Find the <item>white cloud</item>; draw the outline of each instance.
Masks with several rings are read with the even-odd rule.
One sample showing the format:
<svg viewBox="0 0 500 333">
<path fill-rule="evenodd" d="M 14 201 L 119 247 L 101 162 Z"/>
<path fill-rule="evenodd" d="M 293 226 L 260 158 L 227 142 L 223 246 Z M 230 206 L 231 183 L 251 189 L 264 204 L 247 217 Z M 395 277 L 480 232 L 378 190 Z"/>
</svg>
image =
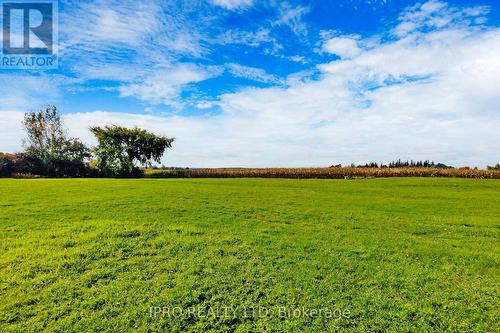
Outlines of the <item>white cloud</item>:
<svg viewBox="0 0 500 333">
<path fill-rule="evenodd" d="M 322 73 L 320 80 L 295 80 L 290 88 L 247 89 L 237 93 L 222 96 L 220 105 L 225 114 L 221 117 L 231 130 L 234 150 L 240 153 L 233 159 L 245 165 L 325 165 L 335 162 L 389 161 L 395 158 L 431 159 L 457 165 L 484 165 L 497 163 L 500 146 L 500 87 L 497 82 L 500 74 L 500 29 L 477 29 L 469 25 L 466 17 L 462 23 L 455 19 L 454 25 L 427 32 L 416 31 L 398 39 L 383 43 L 373 43 L 369 40 L 359 40 L 360 45 L 371 44 L 370 49 L 357 51 L 357 58 L 340 60 L 319 66 Z M 457 14 L 459 9 L 451 8 Z"/>
<path fill-rule="evenodd" d="M 216 67 L 210 68 L 206 68 L 190 64 L 178 64 L 171 68 L 157 71 L 151 75 L 146 77 L 139 82 L 119 87 L 120 95 L 124 97 L 131 96 L 135 96 L 141 100 L 156 104 L 162 104 L 171 105 L 176 107 L 180 107 L 179 96 L 184 87 L 192 83 L 200 82 L 218 75 L 222 72 Z"/>
<path fill-rule="evenodd" d="M 215 41 L 224 44 L 240 44 L 247 45 L 253 47 L 257 47 L 265 43 L 277 43 L 276 39 L 270 36 L 270 29 L 261 28 L 254 32 L 252 31 L 245 31 L 232 29 L 224 31 Z"/>
<path fill-rule="evenodd" d="M 227 44 L 244 45 L 254 48 L 263 47 L 262 53 L 270 55 L 280 56 L 280 51 L 284 48 L 282 44 L 280 44 L 276 38 L 272 36 L 270 30 L 265 28 L 260 28 L 255 31 L 245 31 L 234 29 L 226 30 L 212 41 L 215 43 L 227 45 Z"/>
<path fill-rule="evenodd" d="M 304 36 L 308 34 L 308 29 L 306 23 L 303 22 L 302 19 L 305 15 L 309 13 L 310 9 L 309 7 L 301 6 L 293 6 L 287 2 L 281 2 L 279 9 L 279 18 L 272 23 L 276 26 L 284 25 L 289 27 L 293 33 L 299 36 Z"/>
<path fill-rule="evenodd" d="M 212 108 L 215 104 L 214 102 L 210 101 L 201 101 L 196 104 L 196 108 L 201 109 L 208 109 Z"/>
<path fill-rule="evenodd" d="M 4 109 L 0 111 L 0 128 L 2 129 L 0 132 L 0 142 L 1 152 L 18 152 L 22 151 L 22 140 L 25 136 L 21 123 L 24 117 L 24 113 L 19 111 L 12 111 Z"/>
<path fill-rule="evenodd" d="M 484 6 L 479 6 L 462 8 L 450 6 L 446 2 L 435 0 L 431 0 L 423 3 L 418 3 L 404 11 L 399 18 L 400 23 L 393 29 L 393 33 L 397 36 L 402 37 L 410 33 L 424 29 L 440 29 L 452 26 L 459 27 L 467 26 L 473 24 L 482 24 L 486 21 L 484 16 L 489 12 L 489 8 Z"/>
<path fill-rule="evenodd" d="M 44 75 L 33 76 L 22 74 L 16 74 L 0 73 L 0 84 L 3 88 L 2 99 L 0 105 L 0 111 L 5 110 L 13 110 L 26 109 L 30 111 L 35 110 L 46 104 L 55 104 L 61 100 L 59 85 L 60 77 Z"/>
<path fill-rule="evenodd" d="M 212 0 L 213 4 L 224 8 L 230 10 L 234 10 L 245 9 L 252 6 L 254 4 L 254 0 Z"/>
<path fill-rule="evenodd" d="M 119 1 L 112 2 L 106 1 L 97 1 L 90 3 L 75 3 L 61 14 L 61 23 L 64 29 L 61 29 L 63 40 L 63 49 L 70 47 L 78 47 L 95 51 L 101 47 L 113 43 L 135 47 L 141 47 L 149 36 L 153 36 L 159 32 L 162 27 L 162 12 L 161 7 L 157 2 Z M 130 23 L 133 18 L 133 24 Z"/>
<path fill-rule="evenodd" d="M 93 80 L 97 79 L 121 81 L 133 81 L 157 68 L 168 67 L 177 62 L 180 57 L 200 58 L 207 55 L 210 51 L 203 42 L 210 39 L 208 32 L 213 20 L 203 9 L 203 3 L 185 2 L 180 7 L 176 2 L 117 0 L 104 1 L 99 0 L 91 3 L 74 2 L 61 12 L 60 47 L 61 66 L 72 71 L 82 80 Z"/>
<path fill-rule="evenodd" d="M 357 43 L 357 39 L 349 37 L 336 37 L 328 39 L 324 42 L 323 47 L 324 51 L 337 55 L 343 59 L 353 58 L 354 57 L 361 53 L 361 49 L 359 47 Z"/>
<path fill-rule="evenodd" d="M 265 83 L 270 83 L 279 84 L 283 82 L 276 76 L 266 73 L 263 69 L 254 67 L 244 66 L 235 63 L 231 63 L 226 65 L 230 73 L 235 76 L 244 78 Z"/>
<path fill-rule="evenodd" d="M 271 30 L 266 28 L 260 28 L 255 31 L 247 31 L 236 29 L 230 29 L 223 32 L 212 41 L 215 43 L 225 45 L 231 44 L 240 45 L 245 45 L 254 48 L 262 47 L 262 51 L 264 54 L 278 56 L 280 55 L 280 51 L 283 50 L 283 45 L 279 43 L 277 39 L 271 35 Z"/>
<path fill-rule="evenodd" d="M 294 62 L 296 62 L 303 63 L 303 64 L 307 63 L 307 61 L 305 57 L 303 56 L 297 55 L 293 55 L 295 56 L 289 56 L 288 59 Z"/>
</svg>

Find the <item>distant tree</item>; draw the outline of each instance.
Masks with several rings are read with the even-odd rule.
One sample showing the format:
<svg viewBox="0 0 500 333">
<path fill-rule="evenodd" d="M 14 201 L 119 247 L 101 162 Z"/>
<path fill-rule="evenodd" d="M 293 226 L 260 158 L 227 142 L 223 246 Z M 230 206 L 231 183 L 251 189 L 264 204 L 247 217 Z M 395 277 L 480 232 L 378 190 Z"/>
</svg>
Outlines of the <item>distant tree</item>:
<svg viewBox="0 0 500 333">
<path fill-rule="evenodd" d="M 151 161 L 159 163 L 166 149 L 171 147 L 174 139 L 163 136 L 159 136 L 145 130 L 137 128 L 130 129 L 118 126 L 107 126 L 103 127 L 91 127 L 90 131 L 96 136 L 99 145 L 92 150 L 96 156 L 96 167 L 102 174 L 110 176 L 131 176 L 136 175 L 140 172 L 136 165 L 151 166 Z"/>
<path fill-rule="evenodd" d="M 25 155 L 38 163 L 43 174 L 51 176 L 81 176 L 85 168 L 85 160 L 90 157 L 90 150 L 82 143 L 76 139 L 67 138 L 66 134 L 63 128 L 59 112 L 55 106 L 50 106 L 38 112 L 34 112 L 26 113 L 23 121 L 23 125 L 28 135 L 28 139 L 24 141 L 25 151 Z"/>
</svg>

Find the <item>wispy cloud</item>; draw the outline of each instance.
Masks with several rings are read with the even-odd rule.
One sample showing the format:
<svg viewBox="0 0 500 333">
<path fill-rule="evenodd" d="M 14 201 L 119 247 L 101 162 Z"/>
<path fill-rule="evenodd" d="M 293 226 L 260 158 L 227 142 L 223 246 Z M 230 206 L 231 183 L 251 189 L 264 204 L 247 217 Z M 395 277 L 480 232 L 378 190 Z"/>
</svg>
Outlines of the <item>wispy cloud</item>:
<svg viewBox="0 0 500 333">
<path fill-rule="evenodd" d="M 393 34 L 401 37 L 413 32 L 420 31 L 427 31 L 430 29 L 442 29 L 452 26 L 459 27 L 468 26 L 485 23 L 486 19 L 485 15 L 489 13 L 489 7 L 485 6 L 477 6 L 461 8 L 449 5 L 445 2 L 437 0 L 433 0 L 422 3 L 419 3 L 407 9 L 400 15 L 399 19 L 400 23 L 393 29 Z"/>
<path fill-rule="evenodd" d="M 119 88 L 120 94 L 125 97 L 130 96 L 135 96 L 141 100 L 156 104 L 165 104 L 179 108 L 183 105 L 179 97 L 183 88 L 190 84 L 200 82 L 212 77 L 219 75 L 221 73 L 221 69 L 214 67 L 207 68 L 190 64 L 176 64 L 174 67 L 155 72 L 150 76 L 145 77 L 142 81 L 123 86 Z"/>
<path fill-rule="evenodd" d="M 262 27 L 255 31 L 247 31 L 235 29 L 231 29 L 223 32 L 216 38 L 212 41 L 216 44 L 229 45 L 245 45 L 257 50 L 260 49 L 261 53 L 267 55 L 280 56 L 284 46 L 279 42 L 277 38 L 273 36 L 270 29 Z"/>
<path fill-rule="evenodd" d="M 146 73 L 153 68 L 169 67 L 181 57 L 199 58 L 210 52 L 204 45 L 212 18 L 204 13 L 202 4 L 185 2 L 183 7 L 177 8 L 175 3 L 156 1 L 141 2 L 128 0 L 114 1 L 78 2 L 70 2 L 68 9 L 61 14 L 61 44 L 60 57 L 66 60 L 61 63 L 80 77 L 91 79 L 114 79 L 121 81 L 128 77 L 131 81 L 138 78 L 132 74 L 141 72 Z M 195 12 L 199 16 L 194 19 Z"/>
<path fill-rule="evenodd" d="M 0 86 L 4 87 L 4 91 L 0 105 L 0 111 L 7 110 L 20 110 L 33 111 L 40 107 L 49 103 L 58 103 L 62 98 L 59 86 L 61 78 L 57 76 L 41 75 L 28 75 L 20 72 L 20 74 L 0 75 Z"/>
<path fill-rule="evenodd" d="M 81 50 L 98 51 L 107 46 L 136 47 L 135 48 L 143 47 L 148 38 L 157 34 L 161 30 L 162 9 L 159 3 L 155 2 L 111 1 L 98 1 L 94 2 L 70 2 L 69 9 L 61 13 L 61 24 L 65 29 L 61 29 L 62 45 L 62 51 L 72 50 L 77 47 Z"/>
<path fill-rule="evenodd" d="M 304 56 L 296 55 L 292 55 L 294 56 L 289 56 L 288 59 L 294 62 L 303 63 L 303 64 L 307 63 L 306 57 Z"/>
<path fill-rule="evenodd" d="M 268 74 L 264 69 L 246 66 L 234 63 L 229 63 L 231 64 L 227 64 L 227 68 L 230 73 L 235 76 L 248 79 L 265 83 L 280 84 L 283 82 L 279 78 L 274 75 Z"/>
<path fill-rule="evenodd" d="M 238 10 L 245 9 L 252 6 L 254 4 L 254 0 L 212 0 L 213 4 L 224 8 L 230 10 Z"/>
<path fill-rule="evenodd" d="M 281 2 L 278 9 L 279 15 L 278 17 L 273 23 L 274 26 L 279 26 L 283 25 L 289 27 L 293 33 L 299 36 L 303 36 L 307 35 L 308 31 L 307 24 L 303 20 L 304 16 L 309 13 L 310 9 L 309 7 L 301 6 L 294 6 L 287 2 Z"/>
<path fill-rule="evenodd" d="M 260 28 L 256 31 L 247 31 L 237 30 L 233 29 L 224 31 L 224 32 L 214 40 L 218 43 L 225 44 L 239 44 L 246 45 L 252 47 L 258 47 L 264 44 L 270 43 L 271 44 L 277 43 L 277 38 L 270 36 L 270 29 L 264 28 Z"/>
</svg>

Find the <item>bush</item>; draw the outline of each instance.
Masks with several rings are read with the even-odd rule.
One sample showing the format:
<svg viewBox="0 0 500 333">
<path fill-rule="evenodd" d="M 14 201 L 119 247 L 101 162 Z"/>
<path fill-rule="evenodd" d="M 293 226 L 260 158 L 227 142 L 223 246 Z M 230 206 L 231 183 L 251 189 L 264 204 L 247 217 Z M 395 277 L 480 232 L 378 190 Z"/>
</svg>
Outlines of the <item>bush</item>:
<svg viewBox="0 0 500 333">
<path fill-rule="evenodd" d="M 7 157 L 2 155 L 4 155 L 5 154 L 1 154 L 0 159 L 0 177 L 7 177 L 11 175 L 12 173 L 12 165 L 11 160 Z"/>
<path fill-rule="evenodd" d="M 23 174 L 41 174 L 41 167 L 39 163 L 35 160 L 25 154 L 20 153 L 18 154 L 12 154 L 0 153 L 0 177 L 9 177 L 16 173 Z"/>
</svg>

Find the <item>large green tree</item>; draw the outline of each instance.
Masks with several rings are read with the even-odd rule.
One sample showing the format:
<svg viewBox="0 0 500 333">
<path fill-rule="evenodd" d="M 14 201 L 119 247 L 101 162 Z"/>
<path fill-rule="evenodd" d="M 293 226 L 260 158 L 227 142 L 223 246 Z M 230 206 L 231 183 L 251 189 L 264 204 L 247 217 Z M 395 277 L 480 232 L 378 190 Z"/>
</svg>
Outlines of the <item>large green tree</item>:
<svg viewBox="0 0 500 333">
<path fill-rule="evenodd" d="M 68 138 L 64 130 L 61 118 L 56 106 L 49 106 L 46 108 L 37 112 L 26 113 L 23 121 L 23 125 L 29 137 L 24 141 L 25 149 L 24 155 L 38 163 L 43 174 L 54 176 L 82 176 L 85 172 L 85 165 L 86 159 L 90 158 L 90 150 L 83 143 L 76 139 Z"/>
<path fill-rule="evenodd" d="M 103 174 L 110 176 L 129 176 L 138 174 L 139 170 L 137 164 L 145 166 L 150 166 L 152 161 L 159 163 L 166 149 L 171 147 L 174 139 L 169 137 L 156 135 L 143 129 L 135 128 L 128 128 L 112 125 L 114 126 L 96 127 L 91 127 L 90 130 L 97 138 L 98 144 L 93 150 L 96 157 L 96 168 Z"/>
</svg>

